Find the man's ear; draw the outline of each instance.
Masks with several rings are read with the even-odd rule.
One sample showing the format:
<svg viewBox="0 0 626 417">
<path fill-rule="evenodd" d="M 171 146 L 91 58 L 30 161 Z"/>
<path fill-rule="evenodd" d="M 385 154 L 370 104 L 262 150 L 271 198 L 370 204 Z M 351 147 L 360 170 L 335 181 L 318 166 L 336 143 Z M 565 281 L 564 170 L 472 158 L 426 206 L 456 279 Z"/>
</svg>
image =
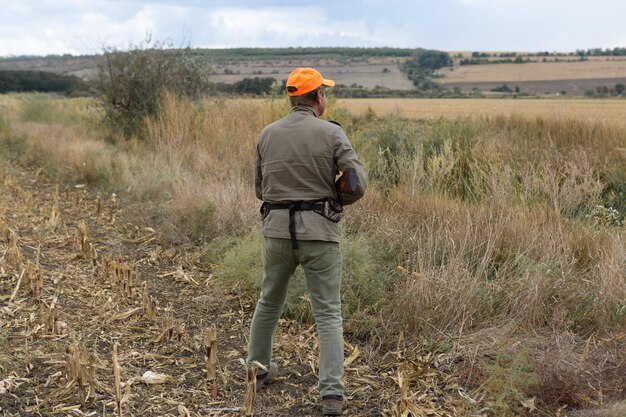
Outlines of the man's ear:
<svg viewBox="0 0 626 417">
<path fill-rule="evenodd" d="M 321 103 L 322 99 L 324 98 L 324 94 L 325 94 L 323 89 L 321 87 L 318 91 L 317 95 L 316 100 Z"/>
</svg>

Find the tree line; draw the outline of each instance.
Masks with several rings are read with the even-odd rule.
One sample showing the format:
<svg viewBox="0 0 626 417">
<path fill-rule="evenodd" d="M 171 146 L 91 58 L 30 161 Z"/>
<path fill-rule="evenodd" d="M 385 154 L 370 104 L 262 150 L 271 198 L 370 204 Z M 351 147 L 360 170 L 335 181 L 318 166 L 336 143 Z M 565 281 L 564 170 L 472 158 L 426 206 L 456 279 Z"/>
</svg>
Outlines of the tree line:
<svg viewBox="0 0 626 417">
<path fill-rule="evenodd" d="M 611 49 L 609 48 L 604 49 L 600 48 L 593 48 L 585 50 L 576 50 L 576 54 L 580 56 L 626 56 L 626 47 L 616 47 Z"/>
<path fill-rule="evenodd" d="M 413 51 L 411 58 L 400 65 L 400 69 L 407 74 L 407 76 L 418 90 L 431 90 L 439 88 L 439 84 L 433 81 L 436 70 L 452 65 L 452 61 L 449 54 L 443 51 L 422 49 L 418 49 Z"/>
<path fill-rule="evenodd" d="M 193 53 L 209 61 L 219 61 L 258 58 L 256 59 L 288 58 L 317 57 L 315 56 L 326 57 L 330 56 L 351 58 L 358 57 L 409 57 L 415 49 L 386 47 L 372 48 L 327 47 L 290 47 L 288 48 L 240 48 L 218 49 L 194 49 Z"/>
<path fill-rule="evenodd" d="M 52 92 L 70 95 L 83 94 L 87 91 L 88 85 L 81 79 L 73 75 L 62 75 L 50 72 L 42 71 L 18 70 L 0 70 L 0 93 L 17 92 Z"/>
</svg>

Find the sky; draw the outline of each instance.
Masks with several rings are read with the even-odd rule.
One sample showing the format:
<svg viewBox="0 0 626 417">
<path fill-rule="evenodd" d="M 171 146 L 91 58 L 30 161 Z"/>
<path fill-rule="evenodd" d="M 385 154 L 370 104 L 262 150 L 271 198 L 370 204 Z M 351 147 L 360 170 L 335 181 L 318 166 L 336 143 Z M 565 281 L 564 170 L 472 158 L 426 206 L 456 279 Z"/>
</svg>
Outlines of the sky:
<svg viewBox="0 0 626 417">
<path fill-rule="evenodd" d="M 180 0 L 134 0 L 0 0 L 0 56 L 67 54 L 77 55 L 98 54 L 105 48 L 125 49 L 138 45 L 148 37 L 176 46 L 197 48 L 270 47 L 376 47 L 423 48 L 451 51 L 573 52 L 578 49 L 626 47 L 626 0 L 359 0 L 348 1 L 334 0 L 298 1 L 276 0 Z"/>
</svg>

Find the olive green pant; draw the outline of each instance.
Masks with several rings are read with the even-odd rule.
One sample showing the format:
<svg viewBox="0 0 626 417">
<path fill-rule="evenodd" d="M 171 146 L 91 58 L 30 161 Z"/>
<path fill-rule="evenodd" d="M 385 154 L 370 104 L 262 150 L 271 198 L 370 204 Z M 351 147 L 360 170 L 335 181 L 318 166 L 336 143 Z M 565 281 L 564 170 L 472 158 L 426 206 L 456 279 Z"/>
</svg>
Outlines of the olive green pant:
<svg viewBox="0 0 626 417">
<path fill-rule="evenodd" d="M 343 380 L 343 329 L 340 292 L 341 283 L 342 259 L 338 243 L 321 241 L 298 241 L 298 249 L 293 250 L 291 240 L 265 237 L 264 242 L 264 255 L 263 260 L 264 270 L 260 298 L 256 307 L 251 326 L 248 350 L 248 362 L 256 361 L 268 367 L 271 359 L 274 336 L 285 301 L 290 278 L 299 264 L 303 267 L 312 304 L 320 348 L 319 359 L 319 391 L 321 396 L 330 395 L 343 395 L 344 389 Z"/>
</svg>

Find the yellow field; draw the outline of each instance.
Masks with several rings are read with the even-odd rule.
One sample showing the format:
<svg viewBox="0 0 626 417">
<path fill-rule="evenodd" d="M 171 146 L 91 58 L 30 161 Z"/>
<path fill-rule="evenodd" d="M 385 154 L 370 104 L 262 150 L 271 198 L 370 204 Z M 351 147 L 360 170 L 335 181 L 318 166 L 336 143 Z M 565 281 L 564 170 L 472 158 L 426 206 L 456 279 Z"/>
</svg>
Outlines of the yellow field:
<svg viewBox="0 0 626 417">
<path fill-rule="evenodd" d="M 399 116 L 417 119 L 436 119 L 442 117 L 453 118 L 486 115 L 519 115 L 528 117 L 569 118 L 591 121 L 599 121 L 614 124 L 626 125 L 626 100 L 612 99 L 603 100 L 551 99 L 542 100 L 520 99 L 338 99 L 337 104 L 360 116 L 371 110 L 377 115 L 385 115 L 394 114 Z"/>
<path fill-rule="evenodd" d="M 543 62 L 520 64 L 495 64 L 455 66 L 453 71 L 446 69 L 439 70 L 447 77 L 436 80 L 442 83 L 475 82 L 496 82 L 556 80 L 571 79 L 585 79 L 626 77 L 626 59 L 612 58 L 610 61 L 593 59 L 588 61 L 566 62 Z"/>
</svg>

